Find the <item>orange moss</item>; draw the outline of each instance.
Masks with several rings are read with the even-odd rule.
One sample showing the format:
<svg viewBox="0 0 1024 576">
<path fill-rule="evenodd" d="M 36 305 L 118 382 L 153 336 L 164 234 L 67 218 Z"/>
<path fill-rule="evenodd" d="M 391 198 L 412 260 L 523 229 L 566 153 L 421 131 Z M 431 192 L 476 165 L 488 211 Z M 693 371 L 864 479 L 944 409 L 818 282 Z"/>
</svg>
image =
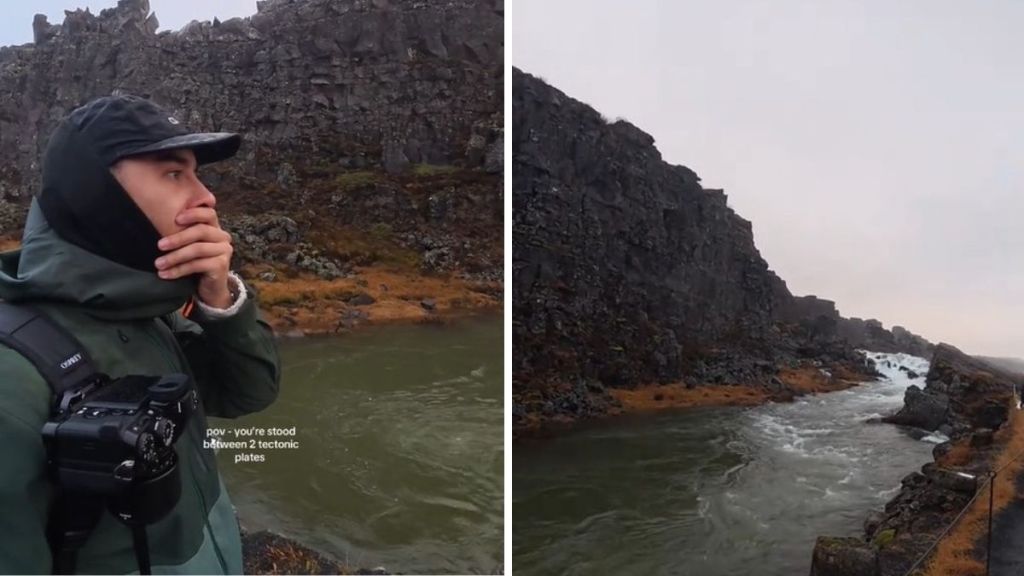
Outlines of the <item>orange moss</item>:
<svg viewBox="0 0 1024 576">
<path fill-rule="evenodd" d="M 926 576 L 960 576 L 984 573 L 984 558 L 975 558 L 972 552 L 986 535 L 988 526 L 988 489 L 984 490 L 958 523 L 940 543 L 922 574 Z M 1010 410 L 1010 418 L 994 436 L 994 444 L 998 452 L 992 464 L 993 468 L 1001 471 L 993 482 L 994 496 L 993 513 L 1000 511 L 1017 497 L 1016 478 L 1024 468 L 1024 456 L 1019 456 L 1024 450 L 1024 414 L 1013 406 Z"/>
<path fill-rule="evenodd" d="M 618 400 L 625 412 L 656 410 L 670 408 L 683 408 L 701 406 L 743 406 L 758 405 L 775 398 L 764 388 L 755 386 L 735 385 L 708 385 L 688 388 L 678 382 L 673 384 L 645 386 L 634 389 L 609 389 L 610 394 Z M 796 395 L 828 392 L 846 389 L 870 378 L 870 376 L 855 373 L 841 368 L 830 378 L 814 367 L 784 368 L 778 372 L 778 378 Z"/>
<path fill-rule="evenodd" d="M 949 451 L 936 459 L 936 463 L 940 466 L 946 468 L 955 468 L 964 466 L 971 462 L 973 455 L 969 442 L 969 438 L 965 438 L 954 443 Z"/>
<path fill-rule="evenodd" d="M 300 544 L 295 543 L 282 537 L 274 537 L 269 539 L 265 539 L 245 556 L 245 574 L 353 574 L 353 569 Z"/>
<path fill-rule="evenodd" d="M 874 380 L 874 376 L 872 375 L 855 371 L 843 366 L 836 366 L 831 372 L 834 379 L 848 382 L 854 384 Z"/>
<path fill-rule="evenodd" d="M 358 268 L 355 277 L 326 280 L 304 273 L 297 277 L 269 282 L 256 279 L 260 271 L 269 269 L 253 267 L 244 273 L 258 291 L 264 317 L 278 331 L 301 330 L 306 333 L 329 333 L 337 330 L 344 311 L 349 309 L 362 310 L 368 315 L 364 323 L 417 322 L 431 321 L 440 316 L 446 317 L 486 310 L 498 310 L 503 305 L 500 282 L 476 282 L 455 278 L 425 276 L 378 267 Z M 354 306 L 346 302 L 359 294 L 367 294 L 375 300 L 372 304 Z M 434 311 L 429 311 L 420 304 L 426 298 L 434 301 Z"/>
<path fill-rule="evenodd" d="M 764 403 L 769 398 L 763 389 L 746 386 L 705 386 L 690 388 L 678 384 L 647 386 L 631 390 L 623 389 L 610 389 L 609 393 L 620 402 L 624 411 L 629 412 L 655 410 L 669 408 L 680 408 L 702 406 L 746 406 Z"/>
<path fill-rule="evenodd" d="M 778 378 L 789 388 L 798 395 L 842 390 L 856 385 L 866 378 L 843 378 L 835 375 L 831 379 L 815 367 L 802 367 L 800 368 L 784 368 L 779 371 Z M 845 375 L 854 376 L 848 371 L 843 371 Z"/>
</svg>

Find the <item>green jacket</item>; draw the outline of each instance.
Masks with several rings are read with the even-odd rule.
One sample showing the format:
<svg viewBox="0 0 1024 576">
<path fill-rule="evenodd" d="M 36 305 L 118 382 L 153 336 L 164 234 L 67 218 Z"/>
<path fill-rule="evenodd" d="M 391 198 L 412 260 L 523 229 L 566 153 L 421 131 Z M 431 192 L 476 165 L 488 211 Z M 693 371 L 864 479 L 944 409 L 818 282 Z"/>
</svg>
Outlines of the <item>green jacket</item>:
<svg viewBox="0 0 1024 576">
<path fill-rule="evenodd" d="M 21 249 L 0 254 L 0 298 L 10 302 L 31 301 L 78 338 L 91 355 L 98 369 L 114 377 L 130 374 L 157 375 L 172 372 L 191 373 L 200 391 L 201 406 L 176 444 L 183 489 L 179 504 L 167 517 L 147 528 L 153 574 L 238 574 L 242 572 L 241 544 L 234 510 L 220 476 L 213 450 L 203 448 L 207 416 L 231 418 L 262 410 L 275 400 L 279 386 L 280 366 L 271 328 L 261 319 L 252 290 L 247 285 L 248 301 L 232 317 L 206 318 L 197 306 L 187 320 L 178 311 L 194 291 L 194 279 L 168 280 L 106 260 L 60 239 L 46 222 L 34 201 L 28 215 Z M 51 408 L 50 388 L 29 361 L 6 346 L 0 346 L 0 557 L 0 573 L 50 573 L 52 565 L 45 529 L 54 490 L 46 475 L 46 455 L 40 432 Z M 93 533 L 77 554 L 77 573 L 129 573 L 138 571 L 130 530 L 106 511 Z M 173 314 L 173 332 L 159 317 Z"/>
</svg>

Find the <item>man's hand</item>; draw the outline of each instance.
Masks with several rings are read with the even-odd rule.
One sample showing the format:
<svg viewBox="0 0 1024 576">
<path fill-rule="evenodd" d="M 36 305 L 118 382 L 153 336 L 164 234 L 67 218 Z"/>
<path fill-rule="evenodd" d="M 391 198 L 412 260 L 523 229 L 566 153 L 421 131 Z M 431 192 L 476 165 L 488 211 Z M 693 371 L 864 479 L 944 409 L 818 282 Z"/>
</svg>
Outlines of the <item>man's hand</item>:
<svg viewBox="0 0 1024 576">
<path fill-rule="evenodd" d="M 176 224 L 188 227 L 180 232 L 164 237 L 157 246 L 166 253 L 154 262 L 161 278 L 169 280 L 193 274 L 200 274 L 198 296 L 204 304 L 218 308 L 228 308 L 233 301 L 228 284 L 228 272 L 233 251 L 231 235 L 220 228 L 216 212 L 212 207 L 197 207 L 182 211 L 176 218 Z"/>
</svg>

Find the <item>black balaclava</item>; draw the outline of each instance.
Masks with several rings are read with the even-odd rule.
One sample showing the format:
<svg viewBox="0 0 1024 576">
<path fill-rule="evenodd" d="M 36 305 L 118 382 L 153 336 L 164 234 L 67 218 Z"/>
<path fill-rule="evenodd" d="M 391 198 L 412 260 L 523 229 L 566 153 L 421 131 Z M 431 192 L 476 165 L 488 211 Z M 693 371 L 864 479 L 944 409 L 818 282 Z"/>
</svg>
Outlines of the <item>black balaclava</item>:
<svg viewBox="0 0 1024 576">
<path fill-rule="evenodd" d="M 42 173 L 42 190 L 38 200 L 46 220 L 61 238 L 103 258 L 145 272 L 157 272 L 153 261 L 162 254 L 157 245 L 161 235 L 112 174 L 110 168 L 117 161 L 128 156 L 166 150 L 187 148 L 193 150 L 199 164 L 221 160 L 236 154 L 241 137 L 230 133 L 191 133 L 171 115 L 151 102 L 137 96 L 123 95 L 99 98 L 75 110 L 62 120 L 51 136 L 43 158 Z"/>
</svg>

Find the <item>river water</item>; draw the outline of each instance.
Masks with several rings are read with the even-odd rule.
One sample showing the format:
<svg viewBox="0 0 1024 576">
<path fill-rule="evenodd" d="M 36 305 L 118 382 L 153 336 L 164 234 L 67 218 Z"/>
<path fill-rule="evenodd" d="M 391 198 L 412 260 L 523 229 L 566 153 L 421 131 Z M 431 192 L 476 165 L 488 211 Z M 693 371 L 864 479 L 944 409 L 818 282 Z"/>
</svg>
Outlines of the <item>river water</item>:
<svg viewBox="0 0 1024 576">
<path fill-rule="evenodd" d="M 921 438 L 893 425 L 866 423 L 871 418 L 895 412 L 902 404 L 903 392 L 912 383 L 923 387 L 928 361 L 900 354 L 870 354 L 886 379 L 838 392 L 749 408 L 707 408 L 620 417 L 583 427 L 557 438 L 516 444 L 513 459 L 513 568 L 516 575 L 601 575 L 608 574 L 720 576 L 725 575 L 808 575 L 811 555 L 817 535 L 860 536 L 865 516 L 897 493 L 901 478 L 930 460 L 934 443 L 945 439 L 933 436 Z M 913 370 L 921 377 L 912 381 L 899 365 Z"/>
<path fill-rule="evenodd" d="M 503 343 L 501 318 L 463 320 L 451 326 L 414 325 L 369 327 L 344 336 L 279 341 L 283 369 L 281 393 L 276 403 L 263 412 L 234 420 L 210 419 L 211 427 L 277 429 L 285 435 L 264 438 L 281 442 L 298 441 L 298 447 L 247 450 L 219 449 L 218 458 L 225 482 L 246 528 L 272 530 L 329 553 L 355 567 L 381 567 L 400 573 L 490 573 L 502 565 L 503 529 Z M 235 460 L 245 453 L 263 457 L 263 462 Z"/>
</svg>

